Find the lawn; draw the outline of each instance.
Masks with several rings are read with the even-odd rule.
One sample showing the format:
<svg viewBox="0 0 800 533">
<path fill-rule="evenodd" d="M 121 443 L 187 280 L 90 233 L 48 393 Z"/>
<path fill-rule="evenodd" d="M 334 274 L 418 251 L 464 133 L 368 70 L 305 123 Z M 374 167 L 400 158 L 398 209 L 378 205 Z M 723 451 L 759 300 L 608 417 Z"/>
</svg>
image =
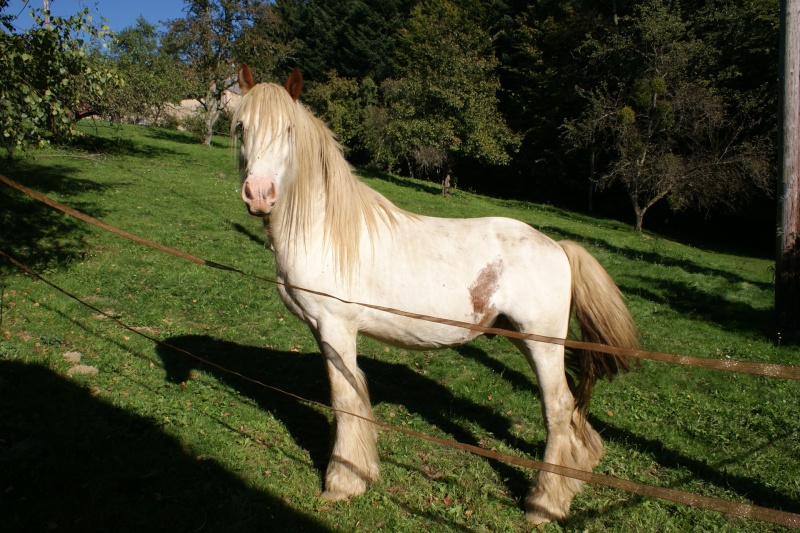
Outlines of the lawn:
<svg viewBox="0 0 800 533">
<path fill-rule="evenodd" d="M 0 511 L 5 531 L 256 531 L 531 531 L 519 503 L 534 473 L 382 429 L 380 438 L 381 476 L 367 493 L 346 503 L 319 500 L 332 416 L 328 411 L 189 358 L 121 327 L 110 316 L 141 332 L 249 378 L 317 402 L 327 403 L 328 388 L 323 361 L 307 328 L 283 307 L 272 284 L 177 259 L 102 231 L 39 204 L 0 183 L 0 248 L 103 313 L 86 307 L 0 258 Z M 644 362 L 629 373 L 596 387 L 589 418 L 604 438 L 607 453 L 595 471 L 640 482 L 800 513 L 800 382 Z M 771 329 L 773 262 L 764 258 L 685 245 L 652 233 L 636 234 L 626 224 L 530 203 L 487 198 L 459 190 L 444 199 L 435 184 L 364 170 L 361 179 L 403 208 L 418 213 L 452 217 L 505 216 L 521 219 L 557 239 L 569 238 L 585 245 L 616 279 L 641 330 L 645 348 L 691 355 L 799 365 L 800 349 Z M 74 208 L 140 236 L 260 276 L 270 277 L 275 269 L 258 220 L 248 216 L 239 196 L 235 157 L 226 138 L 216 138 L 213 148 L 200 147 L 190 134 L 159 129 L 86 123 L 80 150 L 48 149 L 0 168 L 1 173 Z M 360 338 L 359 349 L 379 420 L 393 425 L 540 460 L 545 437 L 534 375 L 508 340 L 481 338 L 458 350 L 411 352 Z M 773 531 L 781 528 L 589 485 L 575 500 L 567 522 L 543 526 L 542 531 Z"/>
</svg>

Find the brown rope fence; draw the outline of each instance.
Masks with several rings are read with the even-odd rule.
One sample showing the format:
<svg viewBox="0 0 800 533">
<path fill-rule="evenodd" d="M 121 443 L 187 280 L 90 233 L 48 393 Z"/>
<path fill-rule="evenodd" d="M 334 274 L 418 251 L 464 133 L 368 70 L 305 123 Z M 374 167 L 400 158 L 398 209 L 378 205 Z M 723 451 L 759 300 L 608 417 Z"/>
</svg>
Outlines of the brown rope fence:
<svg viewBox="0 0 800 533">
<path fill-rule="evenodd" d="M 249 274 L 237 268 L 206 260 L 130 233 L 105 223 L 51 199 L 0 175 L 0 181 L 51 207 L 122 237 L 197 264 L 238 273 L 245 276 L 330 298 L 349 304 L 358 305 L 393 314 L 503 336 L 558 344 L 573 348 L 590 349 L 612 354 L 624 355 L 692 366 L 790 379 L 800 379 L 800 367 L 772 364 L 702 358 L 642 350 L 634 350 L 479 326 L 473 324 L 412 313 L 372 304 L 348 301 L 326 293 L 282 283 L 272 279 Z M 518 457 L 420 433 L 374 420 L 368 420 L 382 428 L 468 452 L 487 458 L 538 470 L 542 470 L 643 496 L 666 500 L 699 508 L 800 529 L 800 514 L 791 513 L 662 487 L 656 487 L 619 478 Z M 318 406 L 330 411 L 342 411 L 261 382 L 216 364 L 136 330 L 47 280 L 1 250 L 0 254 L 21 270 L 35 277 L 83 305 L 107 317 L 126 329 L 153 342 L 183 354 L 209 366 L 244 380 L 289 396 L 299 401 Z M 364 418 L 354 413 L 345 413 L 353 416 Z"/>
</svg>

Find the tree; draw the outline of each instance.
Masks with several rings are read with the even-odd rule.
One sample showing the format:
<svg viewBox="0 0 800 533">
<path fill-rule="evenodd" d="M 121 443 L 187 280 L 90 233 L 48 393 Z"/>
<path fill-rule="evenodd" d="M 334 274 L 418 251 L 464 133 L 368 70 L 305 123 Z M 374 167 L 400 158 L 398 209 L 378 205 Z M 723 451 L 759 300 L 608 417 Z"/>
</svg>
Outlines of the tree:
<svg viewBox="0 0 800 533">
<path fill-rule="evenodd" d="M 24 149 L 31 144 L 41 146 L 51 141 L 60 142 L 78 135 L 75 125 L 84 115 L 93 113 L 102 107 L 103 96 L 108 89 L 121 83 L 117 73 L 100 59 L 99 55 L 91 52 L 92 39 L 105 44 L 109 34 L 108 27 L 94 25 L 86 9 L 69 18 L 51 17 L 49 29 L 42 27 L 43 19 L 36 14 L 40 27 L 15 34 L 7 14 L 2 18 L 6 31 L 0 33 L 0 70 L 4 73 L 0 78 L 0 141 L 6 150 L 7 159 L 11 159 L 18 148 Z M 8 6 L 4 1 L 0 8 Z"/>
<path fill-rule="evenodd" d="M 409 0 L 343 0 L 332 2 L 325 0 L 277 0 L 274 4 L 284 26 L 284 30 L 293 42 L 294 53 L 284 61 L 283 69 L 299 65 L 308 81 L 323 82 L 329 73 L 351 79 L 363 79 L 368 77 L 379 82 L 396 74 L 395 53 L 398 32 L 407 18 L 413 2 Z"/>
<path fill-rule="evenodd" d="M 366 78 L 362 81 L 338 76 L 334 70 L 327 74 L 328 81 L 312 85 L 305 93 L 304 101 L 328 124 L 335 133 L 349 160 L 353 162 L 363 158 L 364 147 L 368 144 L 365 138 L 365 127 L 372 112 L 379 104 L 378 88 L 371 78 Z"/>
<path fill-rule="evenodd" d="M 640 5 L 634 15 L 620 18 L 620 31 L 607 42 L 590 42 L 586 48 L 594 47 L 596 57 L 614 62 L 619 77 L 586 92 L 589 104 L 583 116 L 566 124 L 567 136 L 575 146 L 585 146 L 599 135 L 606 139 L 606 148 L 612 160 L 606 171 L 596 182 L 600 188 L 619 182 L 625 187 L 636 217 L 635 230 L 641 231 L 644 217 L 649 208 L 662 199 L 668 199 L 672 208 L 677 210 L 692 207 L 707 210 L 717 206 L 735 207 L 756 187 L 769 191 L 769 168 L 768 147 L 763 143 L 744 139 L 745 124 L 729 116 L 721 98 L 696 75 L 696 66 L 711 52 L 698 40 L 693 38 L 690 29 L 670 7 L 660 3 Z"/>
<path fill-rule="evenodd" d="M 281 12 L 275 7 L 277 3 L 267 2 L 257 2 L 248 6 L 248 13 L 252 23 L 245 26 L 243 32 L 238 36 L 234 46 L 234 56 L 247 64 L 251 70 L 258 73 L 260 80 L 272 80 L 283 83 L 287 75 L 284 68 L 296 52 L 297 45 L 295 37 L 291 35 L 289 24 L 284 20 Z"/>
<path fill-rule="evenodd" d="M 163 41 L 164 49 L 183 65 L 182 73 L 190 84 L 187 96 L 197 99 L 204 111 L 205 132 L 202 143 L 210 147 L 214 125 L 223 110 L 223 94 L 236 83 L 237 62 L 241 62 L 241 58 L 235 57 L 236 43 L 252 25 L 255 2 L 251 0 L 186 0 L 186 18 L 167 21 L 168 30 Z"/>
<path fill-rule="evenodd" d="M 500 87 L 495 72 L 497 61 L 492 52 L 492 41 L 488 34 L 472 20 L 465 8 L 444 0 L 431 0 L 418 5 L 413 9 L 409 23 L 399 36 L 398 63 L 403 70 L 403 78 L 386 80 L 381 86 L 386 111 L 373 113 L 372 128 L 381 127 L 380 134 L 371 131 L 370 138 L 381 142 L 381 152 L 373 145 L 372 151 L 385 159 L 381 162 L 390 168 L 404 160 L 411 171 L 434 172 L 444 177 L 450 173 L 454 160 L 468 158 L 492 164 L 506 164 L 519 139 L 507 126 L 497 107 L 497 93 Z"/>
<path fill-rule="evenodd" d="M 109 49 L 120 74 L 125 80 L 125 85 L 112 93 L 109 97 L 109 107 L 112 115 L 120 118 L 128 117 L 138 121 L 143 119 L 155 123 L 159 121 L 167 103 L 179 101 L 188 90 L 188 86 L 179 69 L 175 68 L 173 61 L 161 50 L 160 37 L 156 27 L 140 16 L 134 25 L 120 31 Z"/>
</svg>

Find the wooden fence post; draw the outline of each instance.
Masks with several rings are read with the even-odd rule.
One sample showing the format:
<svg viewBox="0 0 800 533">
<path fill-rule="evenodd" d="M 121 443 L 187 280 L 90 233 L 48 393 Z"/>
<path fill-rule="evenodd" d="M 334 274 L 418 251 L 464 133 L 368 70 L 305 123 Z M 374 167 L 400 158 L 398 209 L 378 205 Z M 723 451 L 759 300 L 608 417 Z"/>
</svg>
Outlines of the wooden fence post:
<svg viewBox="0 0 800 533">
<path fill-rule="evenodd" d="M 781 0 L 780 64 L 781 68 L 781 88 L 779 118 L 781 138 L 779 149 L 778 228 L 776 258 L 775 309 L 780 334 L 797 334 L 800 330 L 800 0 Z"/>
</svg>

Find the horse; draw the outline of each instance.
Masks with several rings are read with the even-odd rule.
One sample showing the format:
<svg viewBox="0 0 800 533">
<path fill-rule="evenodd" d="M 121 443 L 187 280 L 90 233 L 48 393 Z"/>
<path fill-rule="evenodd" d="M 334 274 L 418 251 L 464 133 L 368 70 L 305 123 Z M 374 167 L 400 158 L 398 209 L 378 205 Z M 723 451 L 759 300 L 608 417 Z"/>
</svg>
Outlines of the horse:
<svg viewBox="0 0 800 533">
<path fill-rule="evenodd" d="M 238 81 L 242 96 L 233 114 L 231 136 L 239 146 L 240 194 L 250 214 L 262 218 L 275 259 L 279 294 L 287 309 L 307 323 L 326 362 L 334 419 L 330 456 L 324 478 L 323 500 L 345 500 L 363 493 L 379 473 L 376 429 L 365 378 L 357 364 L 356 339 L 359 333 L 402 348 L 425 350 L 463 345 L 482 333 L 467 328 L 414 319 L 351 302 L 364 302 L 434 317 L 565 339 L 573 311 L 585 341 L 629 348 L 638 347 L 638 331 L 617 286 L 598 262 L 582 246 L 570 241 L 556 242 L 523 222 L 507 218 L 446 219 L 407 213 L 357 179 L 332 131 L 299 100 L 304 79 L 296 68 L 283 85 L 255 82 L 246 63 L 239 70 Z M 543 461 L 589 472 L 599 463 L 604 448 L 600 437 L 585 417 L 595 380 L 629 369 L 628 358 L 589 351 L 566 353 L 562 344 L 511 339 L 537 376 L 547 434 Z M 534 523 L 564 519 L 583 482 L 540 470 L 524 500 L 525 516 Z"/>
</svg>

